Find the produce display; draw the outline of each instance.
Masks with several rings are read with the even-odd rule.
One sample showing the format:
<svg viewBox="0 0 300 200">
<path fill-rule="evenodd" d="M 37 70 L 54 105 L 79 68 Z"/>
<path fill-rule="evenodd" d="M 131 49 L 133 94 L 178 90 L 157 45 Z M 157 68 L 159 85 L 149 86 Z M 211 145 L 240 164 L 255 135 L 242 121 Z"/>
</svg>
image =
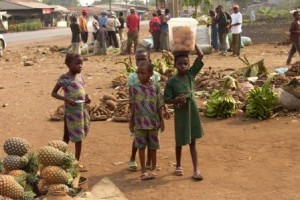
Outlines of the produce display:
<svg viewBox="0 0 300 200">
<path fill-rule="evenodd" d="M 231 95 L 227 94 L 227 92 L 223 90 L 224 91 L 215 90 L 210 96 L 207 102 L 206 108 L 204 111 L 204 115 L 208 117 L 214 117 L 225 118 L 230 117 L 235 114 L 235 111 L 237 107 L 237 104 L 235 100 Z"/>
<path fill-rule="evenodd" d="M 175 26 L 173 27 L 172 28 L 172 37 L 170 45 L 172 51 L 190 51 L 194 50 L 195 44 L 195 32 L 189 27 L 191 26 Z"/>
<path fill-rule="evenodd" d="M 257 86 L 253 89 L 249 91 L 246 102 L 246 113 L 248 116 L 256 118 L 262 120 L 270 117 L 273 113 L 274 108 L 277 104 L 278 100 L 278 96 L 272 90 L 271 85 L 271 81 L 273 77 L 273 75 L 271 75 L 265 82 L 261 88 Z"/>
<path fill-rule="evenodd" d="M 300 74 L 300 61 L 296 61 L 298 62 L 292 64 L 292 65 L 285 74 L 287 76 L 299 76 Z"/>
<path fill-rule="evenodd" d="M 128 122 L 130 118 L 130 114 L 129 103 L 128 101 L 120 101 L 119 103 L 118 101 L 117 107 L 114 111 L 114 113 L 113 120 L 117 122 Z"/>
<path fill-rule="evenodd" d="M 106 106 L 101 105 L 97 105 L 89 106 L 88 104 L 87 109 L 90 116 L 90 120 L 93 121 L 102 121 L 107 119 L 111 117 L 111 113 L 110 110 L 105 107 Z"/>
</svg>

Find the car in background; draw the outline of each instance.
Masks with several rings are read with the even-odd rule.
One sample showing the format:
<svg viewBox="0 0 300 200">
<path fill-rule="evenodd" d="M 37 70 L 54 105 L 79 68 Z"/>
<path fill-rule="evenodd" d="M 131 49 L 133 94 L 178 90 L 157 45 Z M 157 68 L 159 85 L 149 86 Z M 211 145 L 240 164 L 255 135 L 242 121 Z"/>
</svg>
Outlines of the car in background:
<svg viewBox="0 0 300 200">
<path fill-rule="evenodd" d="M 0 34 L 0 56 L 3 56 L 3 52 L 6 47 L 6 43 L 2 34 Z"/>
</svg>

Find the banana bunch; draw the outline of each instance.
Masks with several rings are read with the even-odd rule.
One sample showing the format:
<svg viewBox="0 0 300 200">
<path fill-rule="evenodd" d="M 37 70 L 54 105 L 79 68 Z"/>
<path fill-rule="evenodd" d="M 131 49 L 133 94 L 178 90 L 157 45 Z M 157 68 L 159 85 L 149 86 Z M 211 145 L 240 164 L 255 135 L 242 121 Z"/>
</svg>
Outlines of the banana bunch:
<svg viewBox="0 0 300 200">
<path fill-rule="evenodd" d="M 227 90 L 236 90 L 234 89 L 238 88 L 238 84 L 237 80 L 230 76 L 226 76 L 223 78 L 224 80 L 223 88 Z"/>
<path fill-rule="evenodd" d="M 225 118 L 230 117 L 235 114 L 235 111 L 237 107 L 237 103 L 233 97 L 227 94 L 223 91 L 215 90 L 210 96 L 208 101 L 206 109 L 204 111 L 204 115 L 207 117 L 216 117 Z"/>
<path fill-rule="evenodd" d="M 272 80 L 274 75 L 271 75 L 266 81 L 263 85 L 262 87 L 256 87 L 253 89 L 249 91 L 247 98 L 246 109 L 246 113 L 248 116 L 256 118 L 262 120 L 268 118 L 273 114 L 273 110 L 276 105 L 278 101 L 278 97 L 276 93 L 273 92 L 270 86 Z"/>
<path fill-rule="evenodd" d="M 166 62 L 168 66 L 173 66 L 174 61 L 174 57 L 171 52 L 164 50 L 162 51 L 162 55 L 161 59 L 165 60 L 165 62 Z"/>
<path fill-rule="evenodd" d="M 154 67 L 154 71 L 155 71 L 161 74 L 164 74 L 167 69 L 169 68 L 165 60 L 163 59 L 156 59 L 153 63 Z"/>
<path fill-rule="evenodd" d="M 129 57 L 124 59 L 124 61 L 119 61 L 114 64 L 124 64 L 126 68 L 126 74 L 130 74 L 136 72 L 137 68 L 132 62 L 132 60 L 130 56 Z"/>
</svg>

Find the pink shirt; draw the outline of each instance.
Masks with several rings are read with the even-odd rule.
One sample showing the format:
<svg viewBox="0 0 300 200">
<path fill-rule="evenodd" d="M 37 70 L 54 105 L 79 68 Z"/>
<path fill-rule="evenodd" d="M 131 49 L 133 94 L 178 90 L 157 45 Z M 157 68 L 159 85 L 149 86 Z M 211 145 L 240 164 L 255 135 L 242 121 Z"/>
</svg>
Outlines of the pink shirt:
<svg viewBox="0 0 300 200">
<path fill-rule="evenodd" d="M 137 14 L 135 13 L 133 13 L 129 15 L 126 19 L 126 23 L 128 30 L 128 32 L 136 31 L 137 29 L 139 32 L 139 28 L 140 20 Z"/>
</svg>

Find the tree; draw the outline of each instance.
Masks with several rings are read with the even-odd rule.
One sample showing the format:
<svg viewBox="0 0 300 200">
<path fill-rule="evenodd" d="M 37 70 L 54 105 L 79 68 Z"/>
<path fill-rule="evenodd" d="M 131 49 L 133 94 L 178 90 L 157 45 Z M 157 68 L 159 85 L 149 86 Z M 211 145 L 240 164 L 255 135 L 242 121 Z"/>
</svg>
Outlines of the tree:
<svg viewBox="0 0 300 200">
<path fill-rule="evenodd" d="M 183 6 L 187 6 L 187 7 L 189 6 L 194 7 L 195 11 L 194 12 L 193 17 L 196 17 L 198 13 L 198 9 L 196 9 L 202 5 L 204 5 L 204 7 L 209 7 L 211 4 L 211 0 L 183 0 Z"/>
</svg>

